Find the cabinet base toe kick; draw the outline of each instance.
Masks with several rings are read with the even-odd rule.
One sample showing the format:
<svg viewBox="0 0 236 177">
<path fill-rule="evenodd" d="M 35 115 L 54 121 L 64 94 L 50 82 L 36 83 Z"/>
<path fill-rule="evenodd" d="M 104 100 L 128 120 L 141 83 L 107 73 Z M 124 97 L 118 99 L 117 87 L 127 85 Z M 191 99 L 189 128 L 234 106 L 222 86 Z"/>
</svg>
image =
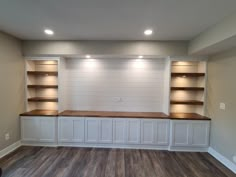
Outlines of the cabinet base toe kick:
<svg viewBox="0 0 236 177">
<path fill-rule="evenodd" d="M 87 118 L 79 117 L 50 117 L 22 116 L 21 119 L 21 130 L 22 144 L 32 146 L 50 146 L 57 147 L 61 146 L 76 147 L 110 148 L 144 149 L 180 151 L 207 151 L 209 144 L 209 137 L 210 121 L 188 120 L 151 119 L 117 118 L 103 118 L 91 117 Z"/>
</svg>

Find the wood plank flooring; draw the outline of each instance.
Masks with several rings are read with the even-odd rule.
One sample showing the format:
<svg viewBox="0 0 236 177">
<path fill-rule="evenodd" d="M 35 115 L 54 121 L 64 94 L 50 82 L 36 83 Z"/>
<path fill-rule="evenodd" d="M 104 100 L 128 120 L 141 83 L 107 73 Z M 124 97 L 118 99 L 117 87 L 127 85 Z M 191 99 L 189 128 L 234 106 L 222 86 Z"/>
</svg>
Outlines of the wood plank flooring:
<svg viewBox="0 0 236 177">
<path fill-rule="evenodd" d="M 6 177 L 235 177 L 236 175 L 234 174 L 207 153 L 198 153 L 176 152 L 163 151 L 145 150 L 102 149 L 88 148 L 79 148 L 61 147 L 57 148 L 41 147 L 20 147 L 19 149 L 1 159 L 0 160 L 0 165 L 3 169 L 3 176 Z"/>
</svg>

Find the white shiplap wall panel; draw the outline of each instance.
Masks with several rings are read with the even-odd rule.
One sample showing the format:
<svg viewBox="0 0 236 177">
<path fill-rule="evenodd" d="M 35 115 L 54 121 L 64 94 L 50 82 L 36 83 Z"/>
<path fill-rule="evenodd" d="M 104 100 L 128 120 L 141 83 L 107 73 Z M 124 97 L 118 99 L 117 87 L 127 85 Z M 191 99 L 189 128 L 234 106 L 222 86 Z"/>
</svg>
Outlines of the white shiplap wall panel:
<svg viewBox="0 0 236 177">
<path fill-rule="evenodd" d="M 65 109 L 82 110 L 120 111 L 142 111 L 147 112 L 151 111 L 156 112 L 162 112 L 163 107 L 164 77 L 165 64 L 164 59 L 89 59 L 79 59 L 66 59 L 64 65 L 65 65 L 62 76 L 63 78 L 63 96 L 65 105 Z M 115 100 L 120 98 L 120 102 Z"/>
</svg>

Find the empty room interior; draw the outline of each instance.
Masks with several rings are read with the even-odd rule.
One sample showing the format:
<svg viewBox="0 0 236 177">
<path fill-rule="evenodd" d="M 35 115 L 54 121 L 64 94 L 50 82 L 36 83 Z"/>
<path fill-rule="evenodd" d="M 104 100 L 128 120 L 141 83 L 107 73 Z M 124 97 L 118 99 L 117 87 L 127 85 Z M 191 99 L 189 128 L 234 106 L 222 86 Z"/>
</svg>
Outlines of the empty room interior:
<svg viewBox="0 0 236 177">
<path fill-rule="evenodd" d="M 0 177 L 236 177 L 236 25 L 236 0 L 86 0 L 0 0 L 0 165 Z"/>
</svg>

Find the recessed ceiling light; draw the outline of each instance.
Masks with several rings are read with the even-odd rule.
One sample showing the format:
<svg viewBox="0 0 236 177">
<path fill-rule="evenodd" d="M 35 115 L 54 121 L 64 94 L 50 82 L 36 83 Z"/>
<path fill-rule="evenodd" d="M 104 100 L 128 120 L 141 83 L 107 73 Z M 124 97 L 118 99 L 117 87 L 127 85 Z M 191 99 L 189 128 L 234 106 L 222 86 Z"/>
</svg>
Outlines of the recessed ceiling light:
<svg viewBox="0 0 236 177">
<path fill-rule="evenodd" d="M 140 59 L 144 57 L 140 55 L 140 56 L 137 57 L 140 58 Z"/>
<path fill-rule="evenodd" d="M 153 31 L 150 29 L 148 29 L 144 31 L 144 34 L 148 36 L 148 35 L 152 35 Z"/>
<path fill-rule="evenodd" d="M 45 34 L 49 35 L 53 35 L 54 33 L 55 32 L 49 29 L 46 29 L 44 30 Z"/>
<path fill-rule="evenodd" d="M 86 58 L 91 58 L 91 56 L 90 55 L 86 55 Z"/>
</svg>

